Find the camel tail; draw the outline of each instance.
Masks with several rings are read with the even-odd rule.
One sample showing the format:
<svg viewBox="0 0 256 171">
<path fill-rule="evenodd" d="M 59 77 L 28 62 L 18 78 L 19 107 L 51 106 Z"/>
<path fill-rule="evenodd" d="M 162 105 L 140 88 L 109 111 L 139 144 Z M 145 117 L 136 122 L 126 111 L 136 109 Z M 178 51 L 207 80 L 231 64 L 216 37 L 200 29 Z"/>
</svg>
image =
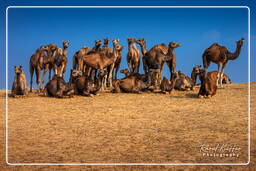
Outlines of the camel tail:
<svg viewBox="0 0 256 171">
<path fill-rule="evenodd" d="M 208 52 L 204 52 L 203 57 L 202 55 L 203 61 L 203 65 L 205 70 L 206 69 L 209 67 L 210 63 L 209 59 L 208 61 L 207 58 L 207 54 L 206 53 Z"/>
</svg>

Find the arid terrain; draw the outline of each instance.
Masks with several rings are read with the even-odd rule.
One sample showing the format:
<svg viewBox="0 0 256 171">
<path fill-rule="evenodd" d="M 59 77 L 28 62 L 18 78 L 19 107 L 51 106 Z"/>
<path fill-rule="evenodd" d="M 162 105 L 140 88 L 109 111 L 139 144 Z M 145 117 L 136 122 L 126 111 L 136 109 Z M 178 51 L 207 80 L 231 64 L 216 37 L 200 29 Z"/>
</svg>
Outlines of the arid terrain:
<svg viewBox="0 0 256 171">
<path fill-rule="evenodd" d="M 218 89 L 217 95 L 209 99 L 203 99 L 197 98 L 198 87 L 192 91 L 173 91 L 171 95 L 158 93 L 126 94 L 101 93 L 93 98 L 78 96 L 62 99 L 39 96 L 34 93 L 25 98 L 8 98 L 8 163 L 248 163 L 248 84 L 233 84 Z M 256 82 L 251 84 L 251 163 L 246 166 L 8 166 L 5 162 L 5 141 L 1 141 L 1 157 L 0 170 L 48 170 L 52 169 L 61 170 L 99 169 L 110 170 L 134 170 L 143 169 L 147 170 L 170 169 L 179 169 L 183 170 L 190 169 L 199 170 L 203 169 L 226 170 L 236 169 L 245 170 L 253 170 L 255 166 L 255 111 L 255 94 Z M 215 147 L 219 144 L 228 147 L 234 146 L 239 148 L 235 152 L 239 157 L 222 157 L 204 156 L 203 152 L 207 151 L 206 147 Z M 0 135 L 1 140 L 5 140 L 5 93 L 3 89 L 0 93 L 1 99 L 1 115 L 0 119 L 2 124 Z M 218 149 L 215 153 L 222 153 Z"/>
</svg>

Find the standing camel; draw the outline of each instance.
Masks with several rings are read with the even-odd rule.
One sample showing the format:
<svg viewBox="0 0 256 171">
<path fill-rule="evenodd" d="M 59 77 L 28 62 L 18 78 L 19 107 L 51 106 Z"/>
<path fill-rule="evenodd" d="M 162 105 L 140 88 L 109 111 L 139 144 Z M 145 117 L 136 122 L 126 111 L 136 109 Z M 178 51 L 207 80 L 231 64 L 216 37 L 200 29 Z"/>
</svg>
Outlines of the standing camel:
<svg viewBox="0 0 256 171">
<path fill-rule="evenodd" d="M 83 47 L 79 50 L 73 55 L 73 69 L 78 69 L 78 62 L 81 58 L 82 60 L 82 57 L 86 55 L 90 52 L 90 48 L 86 46 Z"/>
<path fill-rule="evenodd" d="M 65 73 L 67 65 L 68 60 L 67 55 L 67 50 L 69 46 L 69 42 L 67 41 L 62 41 L 63 47 L 63 49 L 59 48 L 57 50 L 57 54 L 55 55 L 54 62 L 54 70 L 55 74 L 60 75 L 62 77 L 63 74 Z"/>
<path fill-rule="evenodd" d="M 30 58 L 30 63 L 29 61 L 30 70 L 29 68 L 30 74 L 30 92 L 32 92 L 33 77 L 34 71 L 36 74 L 36 80 L 38 89 L 38 93 L 39 92 L 41 88 L 40 87 L 40 74 L 41 70 L 45 69 L 45 65 L 50 61 L 49 58 L 46 57 L 45 51 L 46 47 L 43 46 L 36 50 L 35 54 L 33 54 Z M 42 81 L 42 88 L 44 88 L 44 82 L 43 84 L 44 78 Z"/>
<path fill-rule="evenodd" d="M 159 82 L 161 81 L 162 71 L 164 66 L 164 62 L 166 61 L 169 67 L 171 74 L 171 79 L 173 74 L 176 70 L 176 56 L 174 53 L 174 48 L 181 46 L 181 44 L 179 43 L 174 42 L 170 42 L 168 47 L 164 44 L 154 45 L 156 46 L 152 47 L 148 52 L 146 49 L 146 43 L 144 39 L 135 39 L 135 42 L 140 45 L 143 56 L 143 68 L 146 75 L 150 70 L 151 69 L 160 69 L 160 73 L 158 74 Z"/>
<path fill-rule="evenodd" d="M 222 87 L 222 82 L 224 70 L 229 60 L 234 60 L 238 58 L 240 54 L 241 48 L 242 47 L 244 38 L 240 38 L 242 39 L 236 42 L 236 49 L 234 53 L 229 52 L 227 48 L 223 46 L 221 46 L 216 43 L 212 44 L 210 47 L 205 50 L 202 56 L 203 60 L 203 63 L 205 71 L 205 73 L 210 64 L 210 62 L 216 63 L 218 66 L 217 83 L 217 87 L 220 82 L 220 87 Z"/>
<path fill-rule="evenodd" d="M 115 70 L 114 80 L 115 79 L 117 79 L 117 74 L 119 70 L 121 62 L 122 56 L 122 49 L 125 47 L 121 46 L 119 50 L 117 52 L 117 58 L 115 62 L 113 70 Z M 119 43 L 116 44 L 115 42 L 117 41 L 113 40 L 113 47 L 114 47 Z"/>
<path fill-rule="evenodd" d="M 140 60 L 140 53 L 135 44 L 133 44 L 133 40 L 135 39 L 131 38 L 127 38 L 128 43 L 128 47 L 127 60 L 128 66 L 130 70 L 130 72 L 137 73 L 139 72 Z"/>
</svg>

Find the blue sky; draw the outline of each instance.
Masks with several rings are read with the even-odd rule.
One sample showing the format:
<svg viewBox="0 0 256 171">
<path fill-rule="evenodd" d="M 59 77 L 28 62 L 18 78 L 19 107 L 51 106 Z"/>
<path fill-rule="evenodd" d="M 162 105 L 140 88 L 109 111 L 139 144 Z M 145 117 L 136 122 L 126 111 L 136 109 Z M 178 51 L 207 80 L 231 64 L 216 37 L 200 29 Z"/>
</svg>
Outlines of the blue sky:
<svg viewBox="0 0 256 171">
<path fill-rule="evenodd" d="M 199 8 L 166 8 L 162 9 L 156 8 L 139 9 L 131 8 L 103 8 L 95 8 L 91 9 L 85 8 L 74 9 L 68 8 L 57 9 L 47 8 L 12 8 L 8 10 L 8 20 L 9 24 L 8 35 L 9 46 L 8 51 L 9 54 L 8 59 L 9 84 L 8 88 L 10 88 L 13 80 L 13 67 L 18 64 L 23 66 L 29 83 L 30 79 L 29 70 L 29 59 L 39 46 L 54 43 L 61 47 L 61 40 L 68 40 L 70 44 L 68 55 L 69 62 L 67 72 L 65 77 L 67 81 L 72 64 L 72 57 L 74 53 L 84 45 L 92 47 L 94 40 L 101 39 L 105 37 L 114 38 L 120 38 L 120 44 L 125 46 L 123 53 L 121 68 L 127 68 L 126 56 L 127 50 L 126 37 L 145 38 L 148 50 L 154 45 L 162 43 L 168 44 L 171 41 L 179 42 L 183 45 L 175 50 L 177 58 L 177 70 L 180 70 L 189 76 L 193 65 L 202 64 L 202 52 L 213 43 L 218 43 L 227 47 L 231 52 L 235 51 L 236 41 L 244 36 L 245 40 L 240 56 L 237 60 L 231 61 L 228 64 L 225 71 L 235 83 L 247 82 L 248 60 L 248 19 L 248 12 L 247 8 L 209 8 L 205 9 Z M 163 75 L 169 77 L 169 70 L 165 65 Z M 212 63 L 208 71 L 217 69 L 217 65 Z M 5 83 L 0 81 L 0 88 L 5 88 Z M 143 72 L 142 63 L 139 71 Z M 255 36 L 252 35 L 252 41 L 255 41 Z M 5 75 L 1 71 L 1 78 Z M 1 26 L 1 31 L 5 29 Z M 256 61 L 252 58 L 252 62 Z M 119 74 L 119 78 L 123 75 Z M 251 78 L 255 81 L 255 77 Z"/>
</svg>

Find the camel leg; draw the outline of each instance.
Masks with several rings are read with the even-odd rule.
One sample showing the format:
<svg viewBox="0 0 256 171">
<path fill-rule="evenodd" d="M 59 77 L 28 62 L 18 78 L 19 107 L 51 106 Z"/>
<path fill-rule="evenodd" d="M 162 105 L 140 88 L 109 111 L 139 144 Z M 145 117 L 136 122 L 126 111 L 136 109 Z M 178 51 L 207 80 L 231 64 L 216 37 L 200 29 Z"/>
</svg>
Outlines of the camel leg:
<svg viewBox="0 0 256 171">
<path fill-rule="evenodd" d="M 30 92 L 32 92 L 33 76 L 34 72 L 34 67 L 30 65 Z"/>
<path fill-rule="evenodd" d="M 119 70 L 120 64 L 120 62 L 118 62 L 115 67 L 115 74 L 114 78 L 117 79 L 117 75 Z"/>
<path fill-rule="evenodd" d="M 217 87 L 218 87 L 220 79 L 220 70 L 222 66 L 221 64 L 218 64 L 218 70 L 216 83 Z"/>
<path fill-rule="evenodd" d="M 146 61 L 145 57 L 141 58 L 143 59 L 143 65 L 144 73 L 147 74 L 148 72 L 147 64 Z"/>
<path fill-rule="evenodd" d="M 112 88 L 113 87 L 112 82 L 113 76 L 114 62 L 110 67 L 109 76 L 108 80 L 109 78 L 108 82 L 109 80 L 110 88 Z"/>
<path fill-rule="evenodd" d="M 44 81 L 47 70 L 48 69 L 44 69 L 42 79 L 42 89 L 44 89 Z"/>
<path fill-rule="evenodd" d="M 36 69 L 36 76 L 37 82 L 38 92 L 40 92 L 40 69 L 38 66 Z"/>
<path fill-rule="evenodd" d="M 223 79 L 224 71 L 225 68 L 227 63 L 226 63 L 224 64 L 223 65 L 221 70 L 220 79 L 220 87 L 222 87 L 222 83 Z"/>
<path fill-rule="evenodd" d="M 49 69 L 48 81 L 52 80 L 51 79 L 51 68 L 49 68 Z"/>
<path fill-rule="evenodd" d="M 133 71 L 133 67 L 131 61 L 128 61 L 128 67 L 129 67 L 131 74 Z"/>
</svg>

